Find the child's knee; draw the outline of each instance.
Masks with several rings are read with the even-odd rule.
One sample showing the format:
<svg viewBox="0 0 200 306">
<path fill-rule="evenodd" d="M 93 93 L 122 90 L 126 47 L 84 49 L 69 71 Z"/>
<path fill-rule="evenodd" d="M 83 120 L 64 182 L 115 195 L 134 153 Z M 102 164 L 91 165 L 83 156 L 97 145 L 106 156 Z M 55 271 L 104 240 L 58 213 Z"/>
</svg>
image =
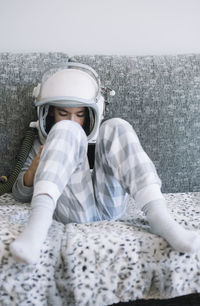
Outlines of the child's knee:
<svg viewBox="0 0 200 306">
<path fill-rule="evenodd" d="M 77 123 L 73 121 L 69 120 L 62 120 L 54 124 L 51 130 L 50 131 L 50 132 L 55 130 L 57 131 L 68 130 L 72 131 L 74 130 L 78 131 L 78 132 L 82 130 L 82 127 Z"/>
<path fill-rule="evenodd" d="M 75 140 L 77 139 L 79 141 L 87 143 L 87 137 L 82 127 L 77 123 L 73 121 L 69 120 L 63 120 L 58 122 L 52 127 L 52 128 L 49 133 L 47 139 L 58 138 L 66 139 L 71 138 Z"/>
<path fill-rule="evenodd" d="M 111 118 L 113 119 L 109 119 L 103 122 L 102 126 L 101 124 L 101 129 L 107 129 L 105 128 L 112 129 L 110 128 L 114 129 L 116 128 L 119 129 L 123 129 L 127 130 L 128 129 L 132 129 L 132 128 L 131 124 L 127 121 L 123 119 L 119 118 Z"/>
<path fill-rule="evenodd" d="M 131 127 L 130 123 L 125 120 L 121 118 L 113 118 L 109 119 L 103 122 L 103 125 L 102 123 L 101 128 L 108 127 L 106 126 L 111 127 L 120 127 L 118 126 L 123 127 Z"/>
<path fill-rule="evenodd" d="M 119 118 L 114 118 L 106 120 L 101 126 L 100 129 L 99 136 L 104 138 L 104 137 L 112 139 L 112 137 L 121 137 L 122 135 L 126 137 L 126 136 L 130 137 L 136 137 L 137 139 L 137 136 L 133 128 L 130 123 L 123 119 Z"/>
</svg>

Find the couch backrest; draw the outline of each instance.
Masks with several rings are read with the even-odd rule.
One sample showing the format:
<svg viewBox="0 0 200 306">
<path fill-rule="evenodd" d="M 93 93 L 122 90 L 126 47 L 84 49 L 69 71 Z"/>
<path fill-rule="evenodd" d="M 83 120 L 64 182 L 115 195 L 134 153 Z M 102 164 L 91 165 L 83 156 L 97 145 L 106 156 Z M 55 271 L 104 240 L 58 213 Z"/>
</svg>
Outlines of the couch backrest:
<svg viewBox="0 0 200 306">
<path fill-rule="evenodd" d="M 13 168 L 16 162 L 17 153 L 19 152 L 20 145 L 30 121 L 36 119 L 36 113 L 35 109 L 32 105 L 33 100 L 32 95 L 33 88 L 40 81 L 44 71 L 56 66 L 62 65 L 68 61 L 68 55 L 61 53 L 30 53 L 24 54 L 0 53 L 0 115 L 1 113 L 0 122 L 0 175 L 8 175 Z"/>
<path fill-rule="evenodd" d="M 200 191 L 200 135 L 199 131 L 200 121 L 200 55 L 190 54 L 189 55 L 167 56 L 144 56 L 140 57 L 122 56 L 74 56 L 76 61 L 91 65 L 100 74 L 103 85 L 113 88 L 116 92 L 116 96 L 110 99 L 110 106 L 105 118 L 122 117 L 131 123 L 136 131 L 144 148 L 155 164 L 163 183 L 163 192 L 179 192 Z M 35 111 L 31 106 L 32 100 L 31 96 L 32 90 L 44 71 L 53 66 L 64 64 L 69 57 L 63 53 L 51 53 L 11 54 L 0 54 L 0 110 L 1 114 L 0 125 L 0 174 L 8 174 L 14 165 L 16 156 L 25 130 L 30 122 L 35 116 Z"/>
</svg>

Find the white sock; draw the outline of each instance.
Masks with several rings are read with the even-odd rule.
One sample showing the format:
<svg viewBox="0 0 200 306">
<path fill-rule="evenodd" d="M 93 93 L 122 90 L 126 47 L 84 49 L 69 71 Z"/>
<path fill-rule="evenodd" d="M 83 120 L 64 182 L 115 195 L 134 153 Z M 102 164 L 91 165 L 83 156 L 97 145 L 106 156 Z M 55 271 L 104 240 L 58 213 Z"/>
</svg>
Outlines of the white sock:
<svg viewBox="0 0 200 306">
<path fill-rule="evenodd" d="M 148 221 L 151 228 L 152 233 L 159 235 L 166 239 L 171 246 L 177 251 L 185 253 L 193 253 L 200 250 L 200 236 L 196 232 L 185 229 L 180 225 L 170 216 L 165 203 L 166 202 L 159 201 L 146 204 L 143 210 L 145 212 Z"/>
<path fill-rule="evenodd" d="M 32 209 L 31 214 L 29 218 L 28 223 L 23 232 L 19 235 L 15 241 L 11 243 L 10 248 L 11 253 L 17 262 L 23 262 L 29 264 L 33 264 L 37 262 L 39 258 L 42 245 L 47 236 L 48 230 L 52 222 L 52 218 L 55 206 L 53 202 L 52 198 L 46 195 L 39 195 L 34 197 L 32 201 Z"/>
</svg>

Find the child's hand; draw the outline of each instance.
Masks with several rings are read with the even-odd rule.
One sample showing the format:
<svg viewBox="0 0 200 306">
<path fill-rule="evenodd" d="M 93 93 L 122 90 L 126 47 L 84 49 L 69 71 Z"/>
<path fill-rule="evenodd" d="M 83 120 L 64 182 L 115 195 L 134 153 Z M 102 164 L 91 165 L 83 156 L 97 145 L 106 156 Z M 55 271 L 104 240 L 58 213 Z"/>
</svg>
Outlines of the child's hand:
<svg viewBox="0 0 200 306">
<path fill-rule="evenodd" d="M 38 152 L 29 168 L 24 175 L 24 185 L 29 187 L 33 186 L 34 177 L 40 160 L 40 156 L 43 148 L 43 144 L 40 148 L 39 152 Z"/>
<path fill-rule="evenodd" d="M 41 147 L 40 145 L 40 149 L 39 151 L 35 157 L 31 165 L 30 165 L 29 169 L 35 176 L 35 173 L 37 169 L 40 159 L 40 156 L 43 148 L 43 144 Z"/>
</svg>

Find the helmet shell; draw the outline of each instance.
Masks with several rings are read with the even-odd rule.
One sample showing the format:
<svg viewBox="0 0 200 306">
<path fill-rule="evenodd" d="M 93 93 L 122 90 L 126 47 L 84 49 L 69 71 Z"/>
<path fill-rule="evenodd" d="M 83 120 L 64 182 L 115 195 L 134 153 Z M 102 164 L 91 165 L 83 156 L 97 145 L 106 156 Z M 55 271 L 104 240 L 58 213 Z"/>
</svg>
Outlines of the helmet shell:
<svg viewBox="0 0 200 306">
<path fill-rule="evenodd" d="M 95 70 L 94 70 L 89 66 L 77 63 L 68 63 L 67 67 L 47 71 L 44 75 L 40 84 L 35 87 L 33 93 L 35 100 L 34 104 L 37 108 L 39 137 L 42 144 L 44 143 L 47 136 L 46 124 L 50 106 L 61 107 L 87 107 L 89 110 L 89 123 L 90 127 L 89 132 L 87 135 L 89 142 L 95 142 L 98 134 L 99 127 L 104 115 L 104 98 L 101 92 L 100 80 Z"/>
</svg>

